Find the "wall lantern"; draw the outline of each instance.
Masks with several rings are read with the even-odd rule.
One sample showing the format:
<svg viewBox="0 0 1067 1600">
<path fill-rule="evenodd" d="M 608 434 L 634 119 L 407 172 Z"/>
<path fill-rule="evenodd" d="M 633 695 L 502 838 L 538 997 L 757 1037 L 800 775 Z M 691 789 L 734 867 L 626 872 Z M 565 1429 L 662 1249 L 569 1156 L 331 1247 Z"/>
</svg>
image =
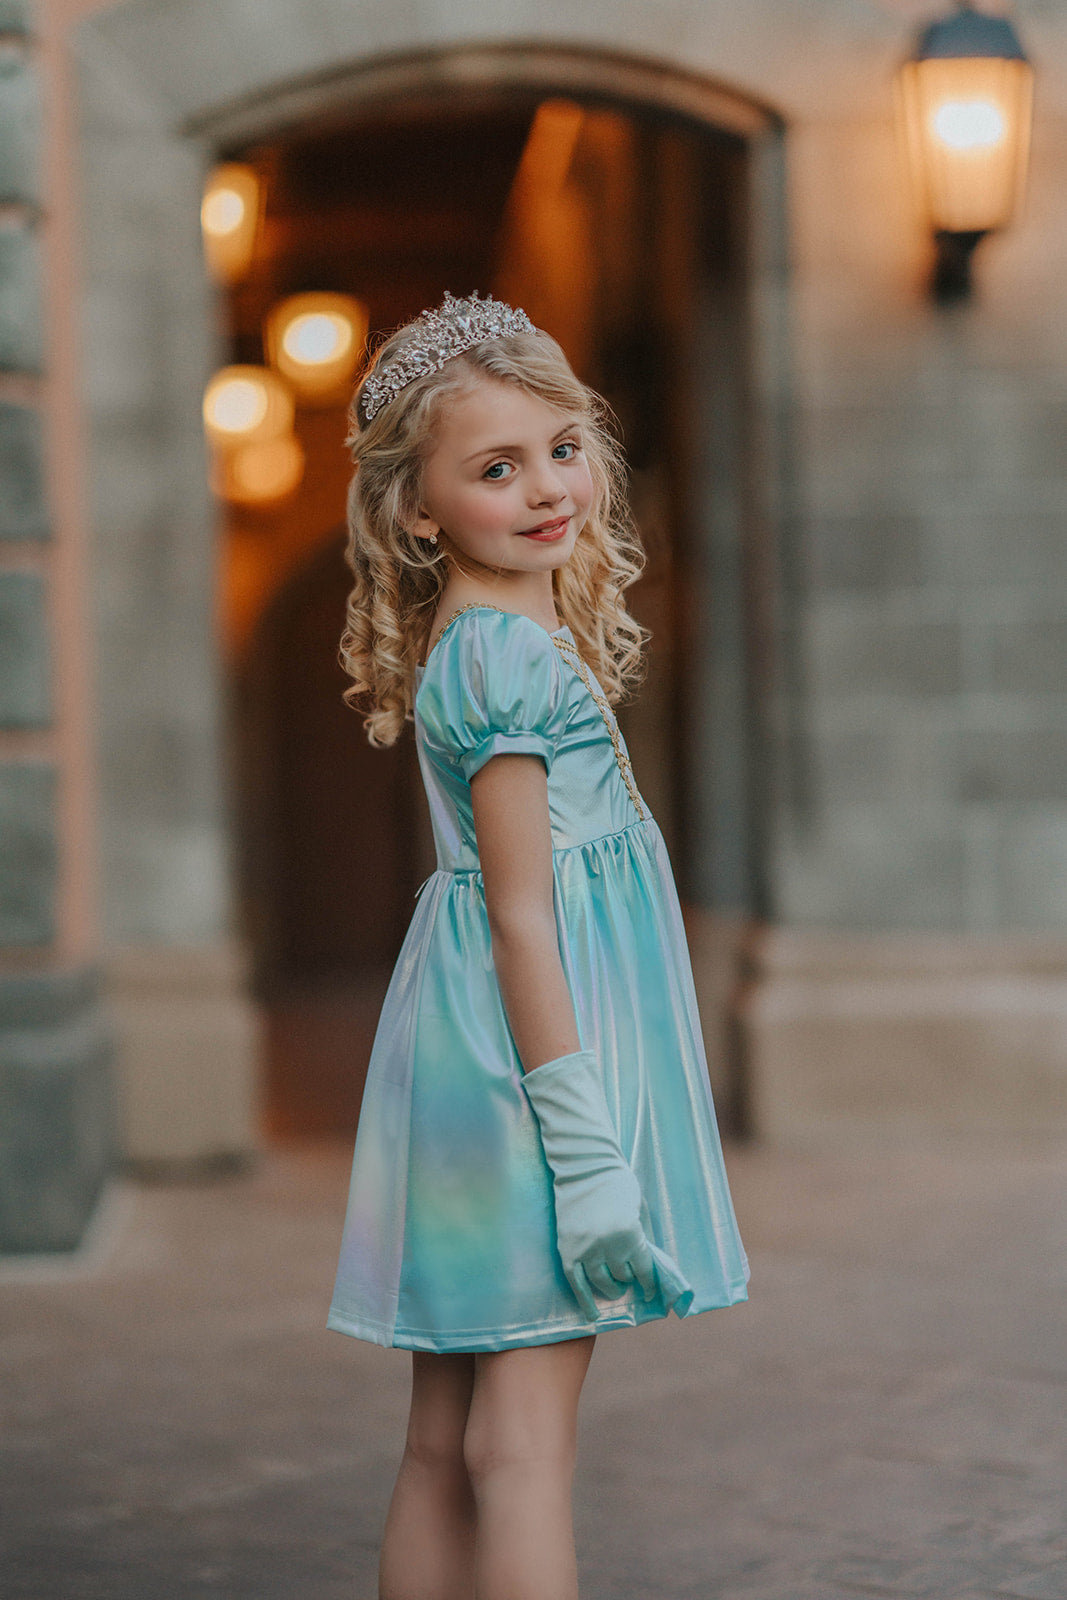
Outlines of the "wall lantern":
<svg viewBox="0 0 1067 1600">
<path fill-rule="evenodd" d="M 215 168 L 206 180 L 201 207 L 201 221 L 206 261 L 212 276 L 223 284 L 234 284 L 246 276 L 250 268 L 260 219 L 261 193 L 259 178 L 252 167 L 236 163 L 226 163 Z"/>
<path fill-rule="evenodd" d="M 1005 228 L 1015 214 L 1024 191 L 1029 152 L 1033 74 L 1013 25 L 1005 18 L 978 12 L 970 3 L 961 3 L 953 16 L 929 25 L 920 36 L 915 54 L 902 68 L 898 81 L 898 99 L 914 182 L 935 237 L 937 254 L 932 287 L 936 300 L 947 303 L 967 298 L 971 288 L 971 258 L 978 243 L 988 233 Z"/>
<path fill-rule="evenodd" d="M 269 359 L 294 389 L 299 400 L 307 404 L 329 405 L 346 396 L 362 357 L 368 328 L 367 311 L 359 301 L 341 294 L 315 292 L 291 296 L 274 307 L 268 316 L 266 332 Z"/>
</svg>

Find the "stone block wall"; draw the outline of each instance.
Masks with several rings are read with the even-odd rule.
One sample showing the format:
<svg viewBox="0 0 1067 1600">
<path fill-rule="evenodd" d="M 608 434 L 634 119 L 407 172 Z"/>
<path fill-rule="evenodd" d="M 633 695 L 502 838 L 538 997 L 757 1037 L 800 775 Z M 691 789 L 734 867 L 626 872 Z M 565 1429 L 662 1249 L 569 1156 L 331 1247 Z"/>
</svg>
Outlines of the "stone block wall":
<svg viewBox="0 0 1067 1600">
<path fill-rule="evenodd" d="M 40 285 L 40 261 L 37 240 L 28 228 L 15 226 L 0 234 L 0 370 L 40 373 L 42 358 L 39 293 Z M 0 82 L 0 98 L 4 86 Z"/>
<path fill-rule="evenodd" d="M 1067 125 L 1039 101 L 1029 202 L 1013 231 L 987 241 L 976 254 L 974 299 L 949 311 L 936 308 L 923 291 L 927 266 L 890 120 L 809 125 L 791 135 L 796 233 L 795 320 L 803 534 L 799 581 L 786 600 L 799 622 L 803 678 L 794 705 L 810 760 L 805 804 L 785 823 L 776 875 L 778 916 L 789 924 L 858 930 L 943 930 L 979 935 L 1067 929 L 1067 451 L 1067 328 L 1061 311 L 1067 235 L 1059 201 L 1067 169 Z"/>
<path fill-rule="evenodd" d="M 57 869 L 56 808 L 56 770 L 53 764 L 37 761 L 7 762 L 0 770 L 0 940 L 9 947 L 38 947 L 50 945 L 56 936 Z"/>
<path fill-rule="evenodd" d="M 82 343 L 88 416 L 87 496 L 94 533 L 90 589 L 95 631 L 97 823 L 106 994 L 114 1021 L 120 1134 L 124 1160 L 141 1171 L 243 1163 L 258 1145 L 259 1026 L 233 915 L 228 804 L 224 768 L 225 717 L 217 632 L 217 528 L 209 484 L 199 400 L 216 361 L 214 303 L 203 262 L 199 207 L 207 151 L 174 128 L 172 106 L 124 56 L 83 36 L 80 43 L 78 180 L 81 207 L 92 222 L 83 239 Z"/>
<path fill-rule="evenodd" d="M 57 715 L 51 608 L 55 555 L 43 457 L 44 369 L 41 306 L 41 222 L 37 73 L 26 5 L 0 4 L 0 1253 L 71 1249 L 80 1238 L 109 1168 L 113 1148 L 108 1046 L 92 968 L 74 957 L 65 935 L 65 840 L 60 817 L 60 792 L 69 770 L 67 734 Z"/>
<path fill-rule="evenodd" d="M 46 539 L 51 531 L 46 501 L 41 417 L 38 411 L 25 405 L 0 402 L 0 481 L 3 485 L 3 497 L 0 501 L 0 541 L 25 541 Z"/>
<path fill-rule="evenodd" d="M 9 727 L 35 727 L 48 725 L 51 709 L 51 687 L 44 580 L 38 572 L 0 572 L 0 723 Z"/>
<path fill-rule="evenodd" d="M 36 75 L 22 50 L 16 49 L 0 55 L 0 197 L 18 199 L 36 193 L 38 179 L 39 129 L 39 112 Z"/>
<path fill-rule="evenodd" d="M 30 11 L 30 0 L 0 0 L 0 35 L 7 35 L 14 39 L 25 37 L 29 33 Z"/>
</svg>

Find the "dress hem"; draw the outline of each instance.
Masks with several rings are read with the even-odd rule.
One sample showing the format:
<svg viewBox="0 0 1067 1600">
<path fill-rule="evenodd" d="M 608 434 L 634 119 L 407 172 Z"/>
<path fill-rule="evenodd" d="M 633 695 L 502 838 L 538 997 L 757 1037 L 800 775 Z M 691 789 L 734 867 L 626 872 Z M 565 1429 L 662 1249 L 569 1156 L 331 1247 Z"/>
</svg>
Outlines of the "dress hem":
<svg viewBox="0 0 1067 1600">
<path fill-rule="evenodd" d="M 474 1353 L 540 1345 L 585 1337 L 665 1319 L 669 1309 L 642 1304 L 638 1315 L 631 1307 L 599 1317 L 596 1322 L 539 1324 L 503 1329 L 469 1329 L 448 1335 L 413 1329 L 393 1328 L 367 1320 L 351 1319 L 331 1310 L 326 1328 L 385 1347 L 439 1353 Z M 743 1283 L 729 1287 L 730 1298 L 691 1305 L 680 1321 L 716 1309 L 724 1309 L 748 1301 L 747 1287 Z"/>
</svg>

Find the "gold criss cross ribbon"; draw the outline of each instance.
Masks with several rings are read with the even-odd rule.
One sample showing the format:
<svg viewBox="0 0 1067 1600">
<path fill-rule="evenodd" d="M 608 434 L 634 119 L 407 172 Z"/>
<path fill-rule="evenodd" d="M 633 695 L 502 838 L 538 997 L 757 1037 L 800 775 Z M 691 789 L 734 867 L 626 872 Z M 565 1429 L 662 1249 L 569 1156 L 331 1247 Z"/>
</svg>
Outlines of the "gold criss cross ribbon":
<svg viewBox="0 0 1067 1600">
<path fill-rule="evenodd" d="M 621 734 L 612 709 L 594 685 L 586 665 L 572 641 L 553 634 L 552 641 L 563 659 L 567 661 L 580 678 L 598 709 L 610 736 L 619 770 L 632 802 L 641 820 L 648 820 L 648 815 L 643 806 L 633 775 L 630 760 L 623 746 Z"/>
</svg>

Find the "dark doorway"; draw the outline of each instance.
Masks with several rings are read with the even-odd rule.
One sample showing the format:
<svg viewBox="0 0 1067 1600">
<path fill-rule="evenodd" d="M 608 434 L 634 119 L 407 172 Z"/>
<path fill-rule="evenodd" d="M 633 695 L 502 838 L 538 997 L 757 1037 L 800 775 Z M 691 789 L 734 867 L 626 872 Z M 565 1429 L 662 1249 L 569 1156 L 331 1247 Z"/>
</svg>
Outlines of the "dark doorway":
<svg viewBox="0 0 1067 1600">
<path fill-rule="evenodd" d="M 254 271 L 224 306 L 231 359 L 260 361 L 263 320 L 276 299 L 306 289 L 340 290 L 365 302 L 372 332 L 389 329 L 452 292 L 491 291 L 524 307 L 563 344 L 579 373 L 609 398 L 624 437 L 649 565 L 631 601 L 654 635 L 646 684 L 621 717 L 641 785 L 667 837 L 683 900 L 713 913 L 721 882 L 752 909 L 758 897 L 759 846 L 753 810 L 735 804 L 749 777 L 743 573 L 729 570 L 730 595 L 717 587 L 716 528 L 741 549 L 748 426 L 746 143 L 741 137 L 661 112 L 512 91 L 419 101 L 225 154 L 256 164 L 267 186 L 266 218 Z M 269 1037 L 267 1126 L 283 1136 L 353 1130 L 377 1011 L 421 879 L 434 867 L 411 737 L 388 753 L 369 749 L 356 716 L 342 705 L 337 649 L 347 586 L 342 528 L 347 469 L 342 411 L 297 417 L 308 463 L 304 489 L 292 504 L 273 513 L 230 513 L 227 558 L 242 900 Z M 728 752 L 721 762 L 692 730 L 711 696 Z M 707 642 L 710 616 L 720 617 L 714 649 Z"/>
</svg>

